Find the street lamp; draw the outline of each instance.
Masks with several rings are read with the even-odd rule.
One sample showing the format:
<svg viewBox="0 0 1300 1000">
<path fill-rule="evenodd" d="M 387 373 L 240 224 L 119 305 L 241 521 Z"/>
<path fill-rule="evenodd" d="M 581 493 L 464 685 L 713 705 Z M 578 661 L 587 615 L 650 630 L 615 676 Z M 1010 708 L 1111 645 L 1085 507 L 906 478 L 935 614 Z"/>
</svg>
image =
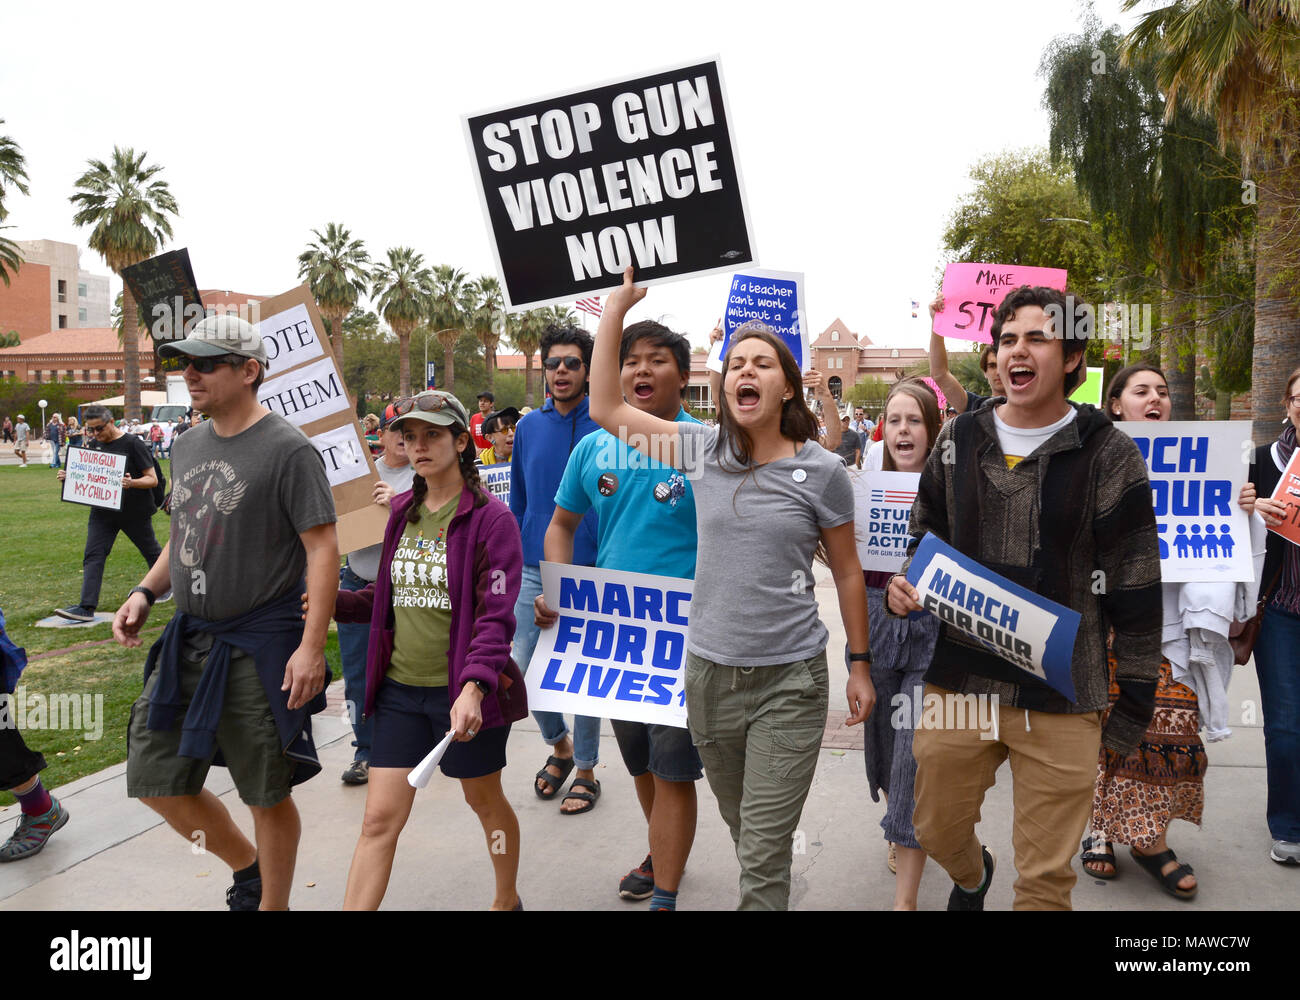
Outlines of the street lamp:
<svg viewBox="0 0 1300 1000">
<path fill-rule="evenodd" d="M 46 423 L 46 415 L 45 413 L 48 403 L 46 399 L 39 399 L 38 404 L 42 412 L 42 427 L 44 427 Z"/>
</svg>

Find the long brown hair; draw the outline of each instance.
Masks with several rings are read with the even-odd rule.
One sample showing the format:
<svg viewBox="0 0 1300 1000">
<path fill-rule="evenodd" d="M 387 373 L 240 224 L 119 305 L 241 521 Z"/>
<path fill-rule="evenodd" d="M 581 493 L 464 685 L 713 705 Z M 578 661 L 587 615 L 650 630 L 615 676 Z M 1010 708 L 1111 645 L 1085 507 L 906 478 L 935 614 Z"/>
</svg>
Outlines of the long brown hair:
<svg viewBox="0 0 1300 1000">
<path fill-rule="evenodd" d="M 1158 375 L 1165 384 L 1166 391 L 1168 391 L 1168 381 L 1163 371 L 1157 366 L 1144 362 L 1138 362 L 1120 369 L 1112 378 L 1107 394 L 1104 410 L 1106 416 L 1113 422 L 1121 421 L 1123 415 L 1113 412 L 1113 405 L 1119 402 L 1122 393 L 1131 377 L 1141 372 L 1149 372 Z"/>
<path fill-rule="evenodd" d="M 476 464 L 472 438 L 469 444 L 459 454 L 459 470 L 465 485 L 475 497 L 473 505 L 476 509 L 488 503 L 488 498 L 481 488 L 478 468 Z M 412 481 L 412 501 L 406 513 L 407 523 L 415 524 L 419 522 L 424 501 L 427 494 L 427 483 L 421 475 L 415 474 Z M 447 427 L 455 440 L 468 431 L 457 422 Z"/>
<path fill-rule="evenodd" d="M 941 424 L 937 397 L 931 388 L 923 382 L 913 379 L 904 379 L 895 384 L 888 393 L 881 417 L 882 428 L 887 422 L 890 402 L 897 396 L 908 396 L 917 402 L 921 410 L 927 438 L 925 454 L 927 459 L 935 444 Z M 898 471 L 889 447 L 885 444 L 881 471 Z M 882 442 L 884 433 L 882 429 Z"/>
<path fill-rule="evenodd" d="M 737 345 L 747 339 L 758 338 L 773 348 L 786 379 L 793 391 L 791 398 L 783 403 L 780 421 L 781 436 L 801 446 L 806 440 L 817 439 L 817 420 L 803 398 L 802 374 L 790 349 L 776 333 L 764 324 L 751 322 L 740 327 L 733 337 L 723 360 L 723 382 L 729 369 L 731 356 Z M 733 459 L 739 466 L 735 471 L 748 468 L 752 463 L 753 443 L 750 433 L 738 425 L 730 409 L 724 390 L 718 402 L 719 464 L 723 465 L 725 458 Z"/>
</svg>

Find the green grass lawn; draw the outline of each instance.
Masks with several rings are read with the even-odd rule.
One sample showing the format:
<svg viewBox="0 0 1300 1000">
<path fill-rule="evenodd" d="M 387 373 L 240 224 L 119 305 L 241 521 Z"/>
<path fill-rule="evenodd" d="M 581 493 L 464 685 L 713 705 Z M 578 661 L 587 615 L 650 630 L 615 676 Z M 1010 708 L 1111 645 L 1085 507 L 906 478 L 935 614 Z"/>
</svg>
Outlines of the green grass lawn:
<svg viewBox="0 0 1300 1000">
<path fill-rule="evenodd" d="M 23 736 L 28 745 L 44 754 L 49 766 L 42 774 L 42 782 L 51 789 L 126 759 L 125 733 L 130 706 L 140 692 L 145 653 L 175 610 L 174 601 L 156 605 L 142 634 L 144 646 L 127 650 L 112 642 L 108 624 L 88 628 L 38 629 L 33 624 L 58 608 L 78 604 L 88 507 L 61 501 L 55 471 L 35 462 L 26 469 L 0 465 L 0 602 L 9 636 L 34 659 L 45 653 L 55 654 L 31 662 L 20 679 L 30 712 L 38 693 L 48 702 L 52 696 L 71 695 L 84 705 L 83 695 L 102 695 L 102 734 L 88 739 L 86 718 L 78 728 L 37 728 L 30 718 Z M 145 562 L 126 536 L 120 534 L 105 567 L 99 610 L 112 613 L 145 574 Z M 152 521 L 160 545 L 168 541 L 168 518 L 159 512 Z M 332 632 L 326 654 L 337 676 L 339 663 L 336 637 Z M 12 795 L 0 792 L 0 807 L 14 802 Z M 161 462 L 170 486 L 170 462 Z"/>
</svg>

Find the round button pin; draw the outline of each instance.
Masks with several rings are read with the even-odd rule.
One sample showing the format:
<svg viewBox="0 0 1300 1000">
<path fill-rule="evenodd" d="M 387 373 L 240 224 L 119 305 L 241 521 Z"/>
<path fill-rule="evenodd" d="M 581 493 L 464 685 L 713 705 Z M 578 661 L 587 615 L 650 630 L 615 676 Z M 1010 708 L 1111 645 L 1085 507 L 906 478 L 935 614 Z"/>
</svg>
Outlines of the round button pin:
<svg viewBox="0 0 1300 1000">
<path fill-rule="evenodd" d="M 798 483 L 804 482 L 807 478 L 807 474 L 805 470 L 800 468 L 793 471 L 792 476 L 793 480 Z"/>
</svg>

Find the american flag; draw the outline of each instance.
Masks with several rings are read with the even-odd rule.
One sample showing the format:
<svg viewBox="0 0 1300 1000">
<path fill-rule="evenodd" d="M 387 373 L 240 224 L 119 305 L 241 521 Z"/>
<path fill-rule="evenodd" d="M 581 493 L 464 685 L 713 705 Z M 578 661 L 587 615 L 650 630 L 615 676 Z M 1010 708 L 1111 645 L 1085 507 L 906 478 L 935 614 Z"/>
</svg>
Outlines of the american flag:
<svg viewBox="0 0 1300 1000">
<path fill-rule="evenodd" d="M 916 491 L 889 490 L 873 489 L 870 493 L 870 502 L 878 503 L 914 504 L 917 495 Z"/>
<path fill-rule="evenodd" d="M 602 308 L 600 302 L 600 298 L 597 296 L 577 300 L 575 304 L 577 309 L 588 313 L 598 318 L 602 315 Z"/>
</svg>

